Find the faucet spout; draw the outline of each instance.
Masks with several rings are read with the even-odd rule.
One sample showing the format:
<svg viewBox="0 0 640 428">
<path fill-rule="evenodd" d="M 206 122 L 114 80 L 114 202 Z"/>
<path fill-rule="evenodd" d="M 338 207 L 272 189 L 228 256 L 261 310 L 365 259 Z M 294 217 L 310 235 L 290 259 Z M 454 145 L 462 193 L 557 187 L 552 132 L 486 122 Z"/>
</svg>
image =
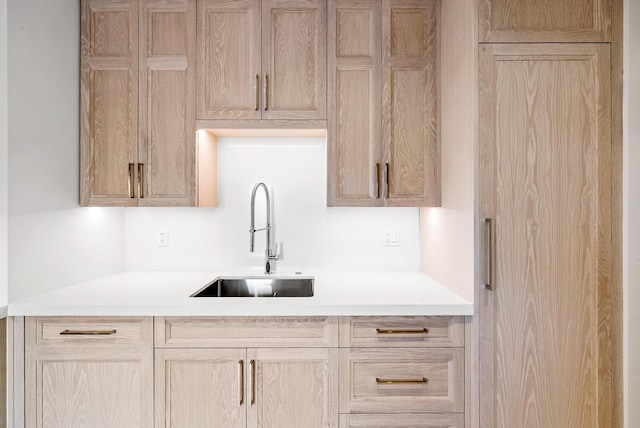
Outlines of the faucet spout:
<svg viewBox="0 0 640 428">
<path fill-rule="evenodd" d="M 258 182 L 253 188 L 251 195 L 250 231 L 250 252 L 254 252 L 255 240 L 255 232 L 264 230 L 266 234 L 265 269 L 265 273 L 270 274 L 273 270 L 271 264 L 271 262 L 279 259 L 279 247 L 276 242 L 276 250 L 272 252 L 271 245 L 271 224 L 270 201 L 270 196 L 267 186 L 262 182 Z M 266 201 L 266 227 L 255 229 L 255 199 L 257 191 L 260 187 L 264 190 Z"/>
</svg>

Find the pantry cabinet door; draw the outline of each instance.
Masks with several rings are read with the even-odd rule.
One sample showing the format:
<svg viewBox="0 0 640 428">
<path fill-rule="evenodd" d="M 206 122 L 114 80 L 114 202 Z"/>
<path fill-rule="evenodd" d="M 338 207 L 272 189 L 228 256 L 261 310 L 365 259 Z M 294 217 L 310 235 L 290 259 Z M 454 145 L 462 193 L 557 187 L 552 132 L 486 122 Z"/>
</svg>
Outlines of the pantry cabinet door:
<svg viewBox="0 0 640 428">
<path fill-rule="evenodd" d="M 478 306 L 481 329 L 480 367 L 481 427 L 615 427 L 612 414 L 612 372 L 616 351 L 612 334 L 611 239 L 611 74 L 609 44 L 513 44 L 508 45 L 483 45 L 480 49 L 480 115 L 481 215 L 492 219 L 483 235 L 483 247 L 493 245 L 493 251 L 486 251 L 482 289 Z"/>
<path fill-rule="evenodd" d="M 139 206 L 193 206 L 195 202 L 195 157 L 196 141 L 195 118 L 195 79 L 196 7 L 195 2 L 186 0 L 141 0 L 139 33 L 140 49 L 140 119 L 139 162 L 136 168 L 136 186 Z"/>
<path fill-rule="evenodd" d="M 263 0 L 262 38 L 264 86 L 263 119 L 326 119 L 326 0 Z"/>
<path fill-rule="evenodd" d="M 246 349 L 157 349 L 155 357 L 155 410 L 156 428 L 207 428 L 214 427 L 237 428 L 246 428 L 247 401 L 248 397 L 246 389 L 245 366 Z"/>
<path fill-rule="evenodd" d="M 198 106 L 197 119 L 261 119 L 261 89 L 261 0 L 200 0 L 198 4 L 197 31 L 198 35 Z"/>
<path fill-rule="evenodd" d="M 81 111 L 81 154 L 80 201 L 82 206 L 136 206 L 134 172 L 137 158 L 138 100 L 138 1 L 85 0 L 81 4 L 81 77 L 80 81 Z"/>
</svg>

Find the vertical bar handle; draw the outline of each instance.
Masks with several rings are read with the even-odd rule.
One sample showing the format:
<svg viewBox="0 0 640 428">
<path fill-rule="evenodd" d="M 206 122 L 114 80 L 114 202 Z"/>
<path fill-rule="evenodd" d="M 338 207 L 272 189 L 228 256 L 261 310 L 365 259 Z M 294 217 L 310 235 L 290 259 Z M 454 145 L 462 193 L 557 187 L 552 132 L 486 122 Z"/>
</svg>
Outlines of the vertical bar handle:
<svg viewBox="0 0 640 428">
<path fill-rule="evenodd" d="M 269 108 L 269 82 L 268 75 L 265 75 L 265 106 L 264 110 L 267 111 Z"/>
<path fill-rule="evenodd" d="M 135 193 L 133 184 L 134 164 L 129 162 L 128 167 L 128 194 L 131 199 L 135 198 Z"/>
<path fill-rule="evenodd" d="M 250 403 L 252 407 L 255 403 L 256 387 L 255 388 L 256 378 L 256 364 L 255 360 L 251 359 L 249 365 L 250 363 L 250 374 L 251 392 L 251 396 Z"/>
<path fill-rule="evenodd" d="M 390 183 L 389 172 L 390 168 L 389 163 L 385 163 L 385 184 L 386 188 L 385 190 L 386 194 L 385 198 L 388 199 L 389 199 L 390 195 Z"/>
<path fill-rule="evenodd" d="M 244 360 L 240 360 L 238 361 L 239 381 L 239 387 L 240 393 L 239 404 L 241 407 L 244 403 L 245 392 L 244 381 Z"/>
<path fill-rule="evenodd" d="M 376 198 L 379 199 L 380 197 L 380 189 L 381 185 L 380 181 L 381 175 L 380 177 L 381 172 L 380 167 L 380 163 L 376 163 Z"/>
<path fill-rule="evenodd" d="M 258 111 L 260 107 L 260 78 L 258 74 L 256 74 L 256 92 L 255 97 L 256 95 L 255 106 L 255 111 Z"/>
<path fill-rule="evenodd" d="M 494 219 L 490 218 L 485 218 L 484 222 L 485 224 L 485 263 L 486 269 L 484 285 L 486 290 L 493 290 L 494 286 L 493 284 L 494 258 L 495 230 Z"/>
<path fill-rule="evenodd" d="M 139 198 L 144 198 L 144 164 L 140 163 L 138 165 L 137 176 L 138 188 L 138 192 Z"/>
</svg>

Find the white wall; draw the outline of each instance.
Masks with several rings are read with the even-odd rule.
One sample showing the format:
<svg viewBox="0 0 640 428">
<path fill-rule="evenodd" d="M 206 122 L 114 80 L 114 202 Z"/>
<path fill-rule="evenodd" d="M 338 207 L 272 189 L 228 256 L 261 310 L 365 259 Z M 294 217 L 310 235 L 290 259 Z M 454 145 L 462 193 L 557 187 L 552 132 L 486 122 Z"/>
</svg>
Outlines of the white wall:
<svg viewBox="0 0 640 428">
<path fill-rule="evenodd" d="M 635 0 L 624 0 L 625 19 L 624 84 L 625 88 L 624 111 L 624 169 L 623 258 L 625 351 L 624 356 L 625 386 L 625 426 L 629 428 L 640 426 L 640 385 L 640 309 L 640 247 L 640 167 L 640 95 L 640 28 L 637 23 L 640 22 L 640 3 Z"/>
<path fill-rule="evenodd" d="M 264 232 L 256 233 L 256 253 L 249 253 L 250 195 L 255 183 L 262 181 L 271 189 L 275 240 L 283 243 L 283 259 L 276 265 L 279 271 L 314 269 L 406 269 L 417 270 L 419 266 L 419 209 L 412 208 L 326 208 L 326 143 L 324 139 L 222 139 L 218 140 L 218 158 L 219 206 L 213 209 L 195 208 L 126 208 L 126 247 L 127 269 L 208 269 L 249 268 L 262 269 L 264 257 Z M 384 229 L 397 229 L 400 235 L 400 245 L 396 247 L 382 246 Z M 264 224 L 265 213 L 264 196 L 260 189 L 256 202 L 256 228 Z M 158 229 L 169 229 L 169 246 L 164 248 L 156 246 L 156 237 Z"/>
<path fill-rule="evenodd" d="M 79 204 L 79 37 L 80 13 L 78 0 L 8 0 L 8 160 L 9 164 L 8 213 L 8 253 L 9 303 L 14 301 L 124 268 L 124 209 L 80 209 Z"/>
<path fill-rule="evenodd" d="M 7 5 L 6 0 L 0 0 L 0 306 L 6 306 L 8 299 L 7 231 L 7 200 L 8 186 L 7 182 L 8 178 L 7 145 L 7 30 Z"/>
</svg>

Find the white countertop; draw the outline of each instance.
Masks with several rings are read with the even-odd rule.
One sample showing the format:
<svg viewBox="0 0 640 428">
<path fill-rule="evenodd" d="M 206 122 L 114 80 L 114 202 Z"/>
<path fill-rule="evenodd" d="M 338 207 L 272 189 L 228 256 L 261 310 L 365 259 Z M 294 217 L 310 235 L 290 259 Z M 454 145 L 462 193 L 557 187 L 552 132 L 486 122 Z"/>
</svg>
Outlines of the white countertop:
<svg viewBox="0 0 640 428">
<path fill-rule="evenodd" d="M 9 316 L 78 316 L 83 315 L 94 316 L 286 316 L 319 315 L 331 316 L 342 315 L 473 315 L 473 305 L 423 273 L 416 271 L 367 271 L 351 272 L 339 271 L 323 272 L 305 271 L 302 276 L 314 276 L 314 297 L 269 297 L 265 298 L 221 297 L 193 298 L 188 297 L 218 276 L 255 276 L 255 272 L 221 271 L 127 271 L 102 277 L 31 298 L 9 304 L 8 311 Z M 278 272 L 273 276 L 292 276 L 293 272 Z"/>
</svg>

